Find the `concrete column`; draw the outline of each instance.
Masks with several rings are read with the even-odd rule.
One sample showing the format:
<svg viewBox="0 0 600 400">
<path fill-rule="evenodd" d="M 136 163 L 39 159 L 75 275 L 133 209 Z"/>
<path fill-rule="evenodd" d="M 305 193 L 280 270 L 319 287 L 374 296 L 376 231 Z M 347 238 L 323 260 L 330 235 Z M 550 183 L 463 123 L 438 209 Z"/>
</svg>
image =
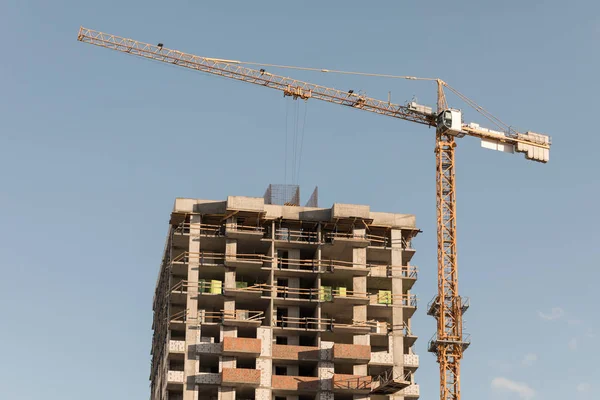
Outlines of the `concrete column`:
<svg viewBox="0 0 600 400">
<path fill-rule="evenodd" d="M 270 248 L 268 254 L 271 258 L 271 268 L 267 283 L 269 285 L 274 286 L 276 282 L 275 281 L 274 271 L 276 267 L 277 263 L 276 257 L 277 255 L 276 248 L 274 240 L 275 236 L 275 223 L 274 220 L 271 224 L 271 241 Z M 273 292 L 271 290 L 271 296 L 265 317 L 265 321 L 266 325 L 270 326 L 274 326 L 274 314 L 275 312 L 273 296 Z"/>
<path fill-rule="evenodd" d="M 320 391 L 328 391 L 324 393 L 331 393 L 332 387 L 332 380 L 334 373 L 333 350 L 334 342 L 326 341 L 320 341 L 320 360 L 318 364 L 318 374 L 320 381 Z M 334 398 L 333 397 L 320 397 L 323 398 Z"/>
<path fill-rule="evenodd" d="M 236 396 L 236 393 L 235 388 L 231 387 L 218 386 L 218 399 L 221 400 L 235 400 Z"/>
<path fill-rule="evenodd" d="M 270 388 L 272 384 L 272 362 L 271 358 L 272 354 L 273 332 L 270 327 L 259 327 L 257 330 L 257 338 L 261 339 L 261 352 L 256 361 L 256 369 L 261 370 L 261 375 L 260 388 L 255 389 L 255 396 L 256 400 L 272 400 L 272 393 Z"/>
<path fill-rule="evenodd" d="M 322 240 L 322 228 L 320 222 L 317 227 L 317 235 L 318 245 L 315 256 L 315 264 L 321 269 L 320 263 L 322 258 L 322 245 L 320 244 Z M 316 318 L 318 318 L 318 321 L 321 321 L 322 314 L 321 309 L 321 304 L 319 303 L 316 308 Z M 320 272 L 317 277 L 317 283 L 318 292 L 319 294 L 322 286 L 321 277 Z M 318 342 L 320 342 L 320 333 L 318 336 Z"/>
<path fill-rule="evenodd" d="M 392 277 L 392 294 L 394 299 L 392 321 L 394 329 L 392 332 L 393 342 L 393 373 L 395 378 L 402 378 L 404 375 L 404 336 L 402 328 L 404 321 L 404 316 L 403 309 L 400 305 L 400 297 L 403 293 L 403 283 L 401 277 Z M 391 266 L 402 266 L 402 251 L 401 244 L 399 239 L 400 235 L 400 230 L 394 228 L 391 232 L 392 241 L 391 258 Z"/>
<path fill-rule="evenodd" d="M 190 222 L 189 250 L 190 254 L 187 277 L 188 284 L 186 304 L 187 310 L 187 319 L 188 323 L 186 326 L 184 364 L 184 377 L 183 400 L 195 400 L 196 387 L 195 382 L 195 377 L 199 369 L 198 356 L 195 351 L 196 344 L 199 343 L 200 335 L 198 319 L 198 291 L 199 269 L 200 238 L 199 236 L 201 219 L 200 215 L 191 215 Z"/>
<path fill-rule="evenodd" d="M 329 391 L 322 391 L 318 393 L 317 398 L 319 400 L 334 400 L 334 396 L 333 392 Z"/>
</svg>

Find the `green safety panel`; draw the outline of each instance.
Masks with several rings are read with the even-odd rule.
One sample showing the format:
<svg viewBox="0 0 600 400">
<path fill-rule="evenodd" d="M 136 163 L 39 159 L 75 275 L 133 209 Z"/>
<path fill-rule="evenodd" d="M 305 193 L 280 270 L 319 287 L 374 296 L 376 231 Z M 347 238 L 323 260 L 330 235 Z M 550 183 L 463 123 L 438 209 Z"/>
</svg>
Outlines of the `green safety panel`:
<svg viewBox="0 0 600 400">
<path fill-rule="evenodd" d="M 383 290 L 379 290 L 378 297 L 378 303 L 381 304 L 392 304 L 392 295 L 391 291 Z"/>
<path fill-rule="evenodd" d="M 320 300 L 323 301 L 331 301 L 332 299 L 332 288 L 329 286 L 322 286 L 320 289 Z"/>
<path fill-rule="evenodd" d="M 218 280 L 211 280 L 210 291 L 211 294 L 221 294 L 222 292 L 222 281 Z"/>
</svg>

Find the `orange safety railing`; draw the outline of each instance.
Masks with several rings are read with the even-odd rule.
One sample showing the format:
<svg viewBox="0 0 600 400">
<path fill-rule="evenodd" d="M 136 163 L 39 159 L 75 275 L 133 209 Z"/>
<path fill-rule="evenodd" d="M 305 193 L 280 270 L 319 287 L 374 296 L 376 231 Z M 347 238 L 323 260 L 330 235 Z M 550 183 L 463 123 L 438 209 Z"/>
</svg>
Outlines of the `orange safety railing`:
<svg viewBox="0 0 600 400">
<path fill-rule="evenodd" d="M 224 225 L 198 224 L 192 224 L 188 222 L 183 222 L 176 227 L 174 231 L 175 234 L 199 236 L 223 236 L 225 232 L 225 228 Z"/>
<path fill-rule="evenodd" d="M 267 292 L 266 296 L 270 297 L 271 285 L 269 285 L 265 283 L 260 283 L 258 284 L 254 284 L 250 286 L 245 287 L 225 288 L 226 291 L 230 291 L 243 292 L 253 293 L 265 295 L 264 293 Z"/>
<path fill-rule="evenodd" d="M 335 268 L 361 268 L 366 269 L 368 264 L 356 263 L 349 261 L 333 260 L 329 259 L 319 260 L 320 265 L 326 267 L 329 271 L 333 272 Z"/>
<path fill-rule="evenodd" d="M 350 390 L 370 390 L 372 381 L 372 376 L 361 376 L 341 374 L 334 374 L 333 379 L 333 389 Z"/>
<path fill-rule="evenodd" d="M 366 240 L 367 239 L 367 235 L 366 234 L 362 234 L 351 232 L 344 232 L 346 233 L 338 232 L 326 232 L 324 235 L 326 239 L 330 241 L 337 238 L 350 239 Z"/>
<path fill-rule="evenodd" d="M 401 307 L 417 307 L 417 299 L 416 295 L 402 294 L 380 293 L 373 293 L 369 295 L 370 302 L 369 300 L 369 305 L 389 305 Z"/>
<path fill-rule="evenodd" d="M 186 293 L 190 287 L 191 288 L 198 289 L 198 292 L 205 294 L 222 294 L 223 289 L 222 282 L 220 286 L 213 286 L 211 281 L 203 281 L 191 283 L 186 280 L 181 280 L 171 287 L 170 291 L 173 292 Z M 213 290 L 220 289 L 218 293 L 210 292 Z"/>
<path fill-rule="evenodd" d="M 317 331 L 322 331 L 327 329 L 333 326 L 333 319 L 329 319 L 310 317 L 289 317 L 283 316 L 274 319 L 275 326 L 283 328 L 292 329 L 306 330 Z"/>
<path fill-rule="evenodd" d="M 366 237 L 369 241 L 370 242 L 370 246 L 383 247 L 390 247 L 392 243 L 391 239 L 387 236 L 375 235 L 371 234 L 367 234 Z"/>
<path fill-rule="evenodd" d="M 197 265 L 220 265 L 224 263 L 225 257 L 225 253 L 210 252 L 206 252 L 203 251 L 199 252 L 185 252 L 173 258 L 172 263 L 181 263 Z"/>
<path fill-rule="evenodd" d="M 324 272 L 325 272 L 325 269 L 321 268 L 321 264 L 319 260 L 307 259 L 308 260 L 300 259 L 276 258 L 276 268 L 294 271 Z"/>
<path fill-rule="evenodd" d="M 187 310 L 182 310 L 171 315 L 170 320 L 172 322 L 181 322 L 185 323 L 187 320 Z"/>
<path fill-rule="evenodd" d="M 246 232 L 255 232 L 260 233 L 264 232 L 264 228 L 259 226 L 242 225 L 230 224 L 232 225 L 228 225 L 226 229 L 229 231 Z"/>
<path fill-rule="evenodd" d="M 412 265 L 402 266 L 397 266 L 384 263 L 367 263 L 366 266 L 371 270 L 370 274 L 374 274 L 378 272 L 388 277 L 397 277 L 417 279 L 418 271 L 417 267 Z"/>
<path fill-rule="evenodd" d="M 275 240 L 281 240 L 290 242 L 311 243 L 318 243 L 318 233 L 313 231 L 298 230 L 294 230 L 283 228 L 279 228 L 275 230 Z"/>
<path fill-rule="evenodd" d="M 228 254 L 224 257 L 226 261 L 235 261 L 256 262 L 264 262 L 271 261 L 272 257 L 266 255 L 260 254 L 242 254 L 237 253 L 233 254 Z"/>
<path fill-rule="evenodd" d="M 353 319 L 347 322 L 343 321 L 336 321 L 334 318 L 334 325 L 333 323 L 334 328 L 350 328 L 354 327 L 361 328 L 369 328 L 374 330 L 381 326 L 386 322 L 382 322 L 374 320 L 355 320 Z"/>
<path fill-rule="evenodd" d="M 255 322 L 261 322 L 264 318 L 264 311 L 246 310 L 233 310 L 207 311 L 199 308 L 197 319 L 192 320 L 189 316 L 189 310 L 183 310 L 173 314 L 170 318 L 171 322 L 196 323 L 221 323 L 226 320 L 248 321 Z"/>
<path fill-rule="evenodd" d="M 274 285 L 273 287 L 275 290 L 277 298 L 292 299 L 311 300 L 319 301 L 319 288 L 291 288 L 287 286 L 278 286 Z"/>
<path fill-rule="evenodd" d="M 361 292 L 348 290 L 333 289 L 332 292 L 332 296 L 335 298 L 342 298 L 361 299 L 365 299 L 365 300 L 369 299 L 369 293 L 365 292 Z"/>
<path fill-rule="evenodd" d="M 260 311 L 243 310 L 239 310 L 227 311 L 223 310 L 222 312 L 224 321 L 225 320 L 251 321 L 262 321 L 264 318 L 264 312 Z"/>
</svg>

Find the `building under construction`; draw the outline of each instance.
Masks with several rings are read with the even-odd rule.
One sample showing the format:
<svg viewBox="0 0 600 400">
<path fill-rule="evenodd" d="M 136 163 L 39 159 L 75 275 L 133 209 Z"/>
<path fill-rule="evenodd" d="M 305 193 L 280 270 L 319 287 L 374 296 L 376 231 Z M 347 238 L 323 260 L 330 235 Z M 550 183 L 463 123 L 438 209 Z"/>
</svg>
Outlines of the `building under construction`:
<svg viewBox="0 0 600 400">
<path fill-rule="evenodd" d="M 299 190 L 293 186 L 270 185 L 263 198 L 230 196 L 224 201 L 178 198 L 175 203 L 154 299 L 151 383 L 151 400 L 200 399 L 312 400 L 417 399 L 420 391 L 414 377 L 420 359 L 412 350 L 417 338 L 410 332 L 411 318 L 416 309 L 416 299 L 411 290 L 417 278 L 417 269 L 409 263 L 415 252 L 410 241 L 418 232 L 413 215 L 373 212 L 365 205 L 334 204 L 331 208 L 318 208 L 316 189 L 307 206 L 299 206 Z"/>
</svg>

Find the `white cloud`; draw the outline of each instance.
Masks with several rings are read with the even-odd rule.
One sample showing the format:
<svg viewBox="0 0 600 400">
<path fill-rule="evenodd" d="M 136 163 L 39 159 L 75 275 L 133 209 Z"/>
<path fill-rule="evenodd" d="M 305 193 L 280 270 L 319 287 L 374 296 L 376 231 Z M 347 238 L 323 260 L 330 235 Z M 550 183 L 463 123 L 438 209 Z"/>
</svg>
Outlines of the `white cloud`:
<svg viewBox="0 0 600 400">
<path fill-rule="evenodd" d="M 538 313 L 539 317 L 545 320 L 555 320 L 560 318 L 564 316 L 565 313 L 563 309 L 559 307 L 554 307 L 556 308 L 552 308 L 550 313 L 549 314 L 538 311 Z"/>
<path fill-rule="evenodd" d="M 569 349 L 574 350 L 572 351 L 577 350 L 578 346 L 578 343 L 577 338 L 572 338 L 568 343 L 568 345 Z"/>
<path fill-rule="evenodd" d="M 492 380 L 491 385 L 492 388 L 497 390 L 515 392 L 522 400 L 529 400 L 535 398 L 535 391 L 531 387 L 524 383 L 517 382 L 501 377 L 497 377 Z"/>
<path fill-rule="evenodd" d="M 577 385 L 576 390 L 581 393 L 586 393 L 590 391 L 591 387 L 592 386 L 588 383 L 581 383 Z"/>
<path fill-rule="evenodd" d="M 586 337 L 591 338 L 595 338 L 596 336 L 596 335 L 593 331 L 592 329 L 588 329 L 588 331 L 586 333 Z"/>
<path fill-rule="evenodd" d="M 529 353 L 527 354 L 526 354 L 521 362 L 522 365 L 525 366 L 531 366 L 538 360 L 538 356 L 534 353 Z"/>
</svg>

